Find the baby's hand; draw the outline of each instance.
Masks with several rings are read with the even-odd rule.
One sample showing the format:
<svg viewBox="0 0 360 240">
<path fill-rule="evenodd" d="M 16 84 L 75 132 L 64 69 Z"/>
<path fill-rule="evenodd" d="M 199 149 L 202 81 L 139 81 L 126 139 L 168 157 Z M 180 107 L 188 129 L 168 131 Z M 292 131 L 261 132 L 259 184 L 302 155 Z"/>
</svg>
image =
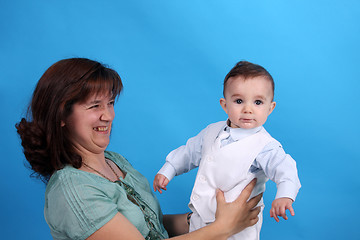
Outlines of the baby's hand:
<svg viewBox="0 0 360 240">
<path fill-rule="evenodd" d="M 164 176 L 165 175 L 160 174 L 156 174 L 155 178 L 154 179 L 153 185 L 154 189 L 154 191 L 158 190 L 161 194 L 162 192 L 162 190 L 160 189 L 167 190 L 166 187 L 169 182 L 169 179 Z"/>
<path fill-rule="evenodd" d="M 289 210 L 291 215 L 293 216 L 295 215 L 294 211 L 292 207 L 293 200 L 289 198 L 277 198 L 279 199 L 275 199 L 272 203 L 272 207 L 270 210 L 270 217 L 273 217 L 278 223 L 279 221 L 278 215 L 279 216 L 283 217 L 283 219 L 287 220 L 288 218 L 286 215 L 286 209 L 288 209 Z"/>
</svg>

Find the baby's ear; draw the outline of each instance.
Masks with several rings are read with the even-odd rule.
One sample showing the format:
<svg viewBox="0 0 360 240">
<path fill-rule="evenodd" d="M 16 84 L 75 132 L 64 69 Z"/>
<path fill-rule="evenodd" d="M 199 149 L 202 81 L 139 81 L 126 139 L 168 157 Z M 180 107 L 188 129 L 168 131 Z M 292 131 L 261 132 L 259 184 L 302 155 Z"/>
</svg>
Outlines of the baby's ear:
<svg viewBox="0 0 360 240">
<path fill-rule="evenodd" d="M 226 99 L 225 98 L 221 98 L 220 100 L 220 104 L 224 111 L 227 113 L 226 103 Z"/>
<path fill-rule="evenodd" d="M 274 109 L 276 105 L 276 102 L 272 101 L 274 102 L 271 102 L 269 114 L 271 114 Z"/>
</svg>

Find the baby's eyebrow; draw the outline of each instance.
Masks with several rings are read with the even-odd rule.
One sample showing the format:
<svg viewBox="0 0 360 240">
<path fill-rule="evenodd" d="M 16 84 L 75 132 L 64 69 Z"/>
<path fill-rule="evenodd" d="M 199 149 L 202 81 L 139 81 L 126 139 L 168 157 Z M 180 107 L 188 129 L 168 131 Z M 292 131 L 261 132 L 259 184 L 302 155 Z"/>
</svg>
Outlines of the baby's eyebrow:
<svg viewBox="0 0 360 240">
<path fill-rule="evenodd" d="M 254 97 L 257 99 L 266 100 L 267 98 L 265 96 L 261 95 L 258 95 Z"/>
<path fill-rule="evenodd" d="M 230 96 L 233 98 L 236 97 L 242 98 L 242 95 L 238 94 L 234 94 Z"/>
</svg>

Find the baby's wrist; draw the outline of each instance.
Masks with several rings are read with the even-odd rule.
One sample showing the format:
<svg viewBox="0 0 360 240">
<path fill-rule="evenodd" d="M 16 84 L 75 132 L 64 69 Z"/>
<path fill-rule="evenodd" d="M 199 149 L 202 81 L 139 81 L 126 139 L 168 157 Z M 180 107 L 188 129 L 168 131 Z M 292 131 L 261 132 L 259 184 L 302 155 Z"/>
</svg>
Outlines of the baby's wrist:
<svg viewBox="0 0 360 240">
<path fill-rule="evenodd" d="M 289 200 L 293 202 L 295 201 L 291 198 L 289 197 L 280 197 L 275 199 L 276 200 Z"/>
</svg>

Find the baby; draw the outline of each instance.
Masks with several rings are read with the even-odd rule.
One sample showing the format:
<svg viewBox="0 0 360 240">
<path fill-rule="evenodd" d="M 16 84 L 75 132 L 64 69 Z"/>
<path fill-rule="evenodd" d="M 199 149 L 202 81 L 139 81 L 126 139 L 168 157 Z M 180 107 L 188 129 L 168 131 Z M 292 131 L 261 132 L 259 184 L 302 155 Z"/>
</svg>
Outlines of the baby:
<svg viewBox="0 0 360 240">
<path fill-rule="evenodd" d="M 166 162 L 155 177 L 153 185 L 155 190 L 162 192 L 173 177 L 179 175 L 197 167 L 199 168 L 191 195 L 189 206 L 193 213 L 190 220 L 190 232 L 202 227 L 215 220 L 216 204 L 216 188 L 224 192 L 227 203 L 235 200 L 244 188 L 253 178 L 257 178 L 257 183 L 251 197 L 257 195 L 265 190 L 265 183 L 269 178 L 277 184 L 277 193 L 269 214 L 278 222 L 280 216 L 287 220 L 286 209 L 294 216 L 292 205 L 301 186 L 298 176 L 295 162 L 290 155 L 285 153 L 280 143 L 269 135 L 263 126 L 277 104 L 273 101 L 274 93 L 274 82 L 272 76 L 261 66 L 244 61 L 239 61 L 225 77 L 223 93 L 224 97 L 220 99 L 220 104 L 228 116 L 228 120 L 211 124 L 204 129 L 196 136 L 188 140 L 186 144 L 170 152 L 166 158 Z M 262 210 L 259 215 L 259 220 L 257 224 L 242 231 L 228 239 L 259 239 L 262 222 Z M 258 205 L 264 207 L 263 200 Z"/>
</svg>

